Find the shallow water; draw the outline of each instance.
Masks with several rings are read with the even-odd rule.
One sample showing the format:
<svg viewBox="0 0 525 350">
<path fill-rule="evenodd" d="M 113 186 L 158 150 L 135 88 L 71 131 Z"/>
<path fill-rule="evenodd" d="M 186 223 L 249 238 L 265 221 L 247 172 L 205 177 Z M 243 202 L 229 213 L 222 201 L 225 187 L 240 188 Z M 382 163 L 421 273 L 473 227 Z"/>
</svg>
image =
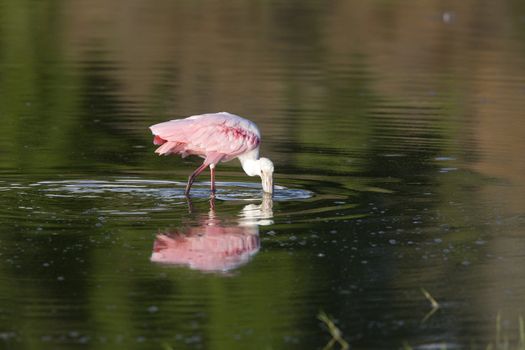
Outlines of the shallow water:
<svg viewBox="0 0 525 350">
<path fill-rule="evenodd" d="M 518 1 L 444 3 L 430 0 L 416 3 L 372 1 L 333 2 L 311 1 L 292 2 L 82 1 L 68 2 L 0 1 L 0 223 L 0 342 L 5 349 L 63 349 L 83 347 L 97 349 L 322 349 L 331 339 L 328 329 L 317 317 L 322 310 L 328 314 L 353 349 L 454 349 L 517 348 L 520 340 L 519 317 L 525 315 L 525 159 L 525 7 Z M 210 200 L 207 171 L 195 183 L 190 201 L 184 197 L 185 178 L 199 165 L 200 159 L 155 156 L 148 126 L 167 119 L 223 110 L 249 117 L 259 125 L 263 135 L 261 153 L 274 161 L 276 192 L 273 199 L 263 197 L 258 180 L 245 176 L 236 160 L 217 167 L 218 193 Z M 435 311 L 425 291 L 439 302 Z"/>
</svg>

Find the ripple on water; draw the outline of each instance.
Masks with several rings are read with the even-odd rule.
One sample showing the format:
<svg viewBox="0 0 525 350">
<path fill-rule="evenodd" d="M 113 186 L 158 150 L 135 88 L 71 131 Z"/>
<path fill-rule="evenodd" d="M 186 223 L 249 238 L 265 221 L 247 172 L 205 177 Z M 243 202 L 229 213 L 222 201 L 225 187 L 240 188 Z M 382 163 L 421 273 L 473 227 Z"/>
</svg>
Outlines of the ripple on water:
<svg viewBox="0 0 525 350">
<path fill-rule="evenodd" d="M 175 208 L 183 208 L 186 212 L 188 207 L 210 199 L 209 182 L 195 183 L 191 193 L 192 201 L 188 201 L 184 194 L 186 183 L 175 181 L 147 179 L 136 177 L 122 177 L 105 179 L 66 179 L 41 181 L 28 184 L 1 184 L 3 189 L 14 194 L 20 199 L 15 205 L 30 208 L 26 210 L 17 210 L 18 215 L 34 215 L 65 218 L 75 220 L 78 213 L 125 218 L 132 220 L 149 220 L 154 213 L 169 213 Z M 353 199 L 341 194 L 320 194 L 300 188 L 293 188 L 276 184 L 272 203 L 281 203 L 274 215 L 277 221 L 303 223 L 353 220 L 365 215 Z M 230 202 L 235 208 L 237 202 L 252 203 L 260 207 L 263 196 L 260 183 L 234 182 L 219 182 L 215 200 L 223 202 Z M 305 184 L 296 186 L 314 188 L 318 185 L 314 179 Z M 264 218 L 253 217 L 260 224 L 268 225 Z M 254 214 L 247 208 L 246 216 L 251 218 Z M 371 191 L 368 187 L 362 191 Z M 25 188 L 23 190 L 14 189 L 21 187 Z M 20 196 L 21 190 L 25 196 Z M 6 215 L 13 216 L 12 212 Z"/>
<path fill-rule="evenodd" d="M 176 200 L 185 199 L 184 191 L 186 183 L 174 181 L 120 178 L 113 180 L 76 180 L 42 181 L 29 185 L 38 188 L 48 197 L 95 198 L 111 194 L 131 195 L 141 197 L 153 197 L 166 200 Z M 233 182 L 217 182 L 217 188 L 216 199 L 223 200 L 258 200 L 261 196 L 261 184 Z M 313 193 L 307 190 L 299 189 L 293 189 L 276 185 L 273 201 L 285 201 L 313 198 Z M 209 182 L 200 182 L 193 185 L 191 194 L 192 198 L 208 198 L 210 194 L 209 187 Z"/>
<path fill-rule="evenodd" d="M 174 181 L 145 179 L 136 177 L 123 177 L 107 179 L 83 179 L 49 180 L 25 184 L 4 184 L 0 188 L 17 195 L 13 198 L 21 198 L 16 204 L 20 209 L 16 211 L 19 215 L 39 215 L 43 217 L 57 217 L 75 220 L 78 213 L 127 218 L 131 220 L 148 220 L 154 213 L 171 211 L 175 208 L 183 208 L 186 212 L 187 207 L 198 202 L 208 201 L 210 197 L 209 182 L 195 183 L 191 193 L 192 201 L 188 201 L 184 194 L 186 183 Z M 272 203 L 280 202 L 279 210 L 274 213 L 277 220 L 303 222 L 341 221 L 354 219 L 363 215 L 352 199 L 338 194 L 316 194 L 312 191 L 298 188 L 291 188 L 281 185 L 276 185 Z M 269 225 L 265 218 L 257 217 L 256 213 L 263 197 L 260 183 L 232 182 L 219 182 L 215 200 L 231 203 L 236 206 L 235 202 L 244 202 L 247 220 L 255 220 L 261 225 Z M 249 203 L 254 203 L 257 210 L 250 211 Z M 315 187 L 316 183 L 309 183 L 308 186 Z M 25 196 L 20 196 L 22 190 Z"/>
</svg>

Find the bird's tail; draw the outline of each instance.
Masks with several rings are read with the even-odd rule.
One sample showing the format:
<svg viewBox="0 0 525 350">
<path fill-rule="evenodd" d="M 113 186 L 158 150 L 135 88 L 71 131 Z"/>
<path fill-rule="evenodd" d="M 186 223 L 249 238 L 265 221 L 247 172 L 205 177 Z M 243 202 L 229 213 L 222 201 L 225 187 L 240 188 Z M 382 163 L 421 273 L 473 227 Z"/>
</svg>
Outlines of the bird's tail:
<svg viewBox="0 0 525 350">
<path fill-rule="evenodd" d="M 159 147 L 154 152 L 160 155 L 165 155 L 181 153 L 181 154 L 185 153 L 185 144 L 177 142 L 165 141 L 164 139 L 165 142 Z"/>
<path fill-rule="evenodd" d="M 167 142 L 167 141 L 160 137 L 161 136 L 155 135 L 153 141 L 154 145 L 161 145 Z"/>
</svg>

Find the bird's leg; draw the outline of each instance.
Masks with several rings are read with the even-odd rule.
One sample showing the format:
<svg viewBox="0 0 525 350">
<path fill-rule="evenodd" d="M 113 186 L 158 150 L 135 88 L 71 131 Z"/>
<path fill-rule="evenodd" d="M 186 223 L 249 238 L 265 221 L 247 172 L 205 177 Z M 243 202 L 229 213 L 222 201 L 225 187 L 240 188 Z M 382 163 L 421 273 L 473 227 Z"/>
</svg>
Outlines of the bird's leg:
<svg viewBox="0 0 525 350">
<path fill-rule="evenodd" d="M 211 191 L 212 195 L 214 195 L 216 191 L 215 182 L 215 164 L 211 163 L 213 164 L 210 164 L 210 168 L 211 184 Z"/>
<path fill-rule="evenodd" d="M 187 203 L 188 207 L 188 213 L 191 214 L 193 213 L 193 204 L 191 198 L 188 196 L 186 196 Z"/>
<path fill-rule="evenodd" d="M 195 179 L 208 165 L 205 161 L 204 163 L 195 170 L 189 177 L 187 185 L 185 191 L 185 196 L 189 197 L 189 193 L 192 185 Z"/>
</svg>

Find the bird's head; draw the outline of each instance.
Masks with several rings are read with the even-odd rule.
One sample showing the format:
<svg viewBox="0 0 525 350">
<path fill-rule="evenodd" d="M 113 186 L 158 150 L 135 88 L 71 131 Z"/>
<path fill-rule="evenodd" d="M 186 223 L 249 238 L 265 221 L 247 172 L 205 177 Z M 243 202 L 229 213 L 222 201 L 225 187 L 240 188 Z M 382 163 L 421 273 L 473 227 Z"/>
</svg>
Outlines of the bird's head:
<svg viewBox="0 0 525 350">
<path fill-rule="evenodd" d="M 274 166 L 272 162 L 267 158 L 261 158 L 259 159 L 260 169 L 260 175 L 262 183 L 262 187 L 264 192 L 269 194 L 273 194 L 274 187 L 273 184 L 273 178 Z"/>
</svg>

